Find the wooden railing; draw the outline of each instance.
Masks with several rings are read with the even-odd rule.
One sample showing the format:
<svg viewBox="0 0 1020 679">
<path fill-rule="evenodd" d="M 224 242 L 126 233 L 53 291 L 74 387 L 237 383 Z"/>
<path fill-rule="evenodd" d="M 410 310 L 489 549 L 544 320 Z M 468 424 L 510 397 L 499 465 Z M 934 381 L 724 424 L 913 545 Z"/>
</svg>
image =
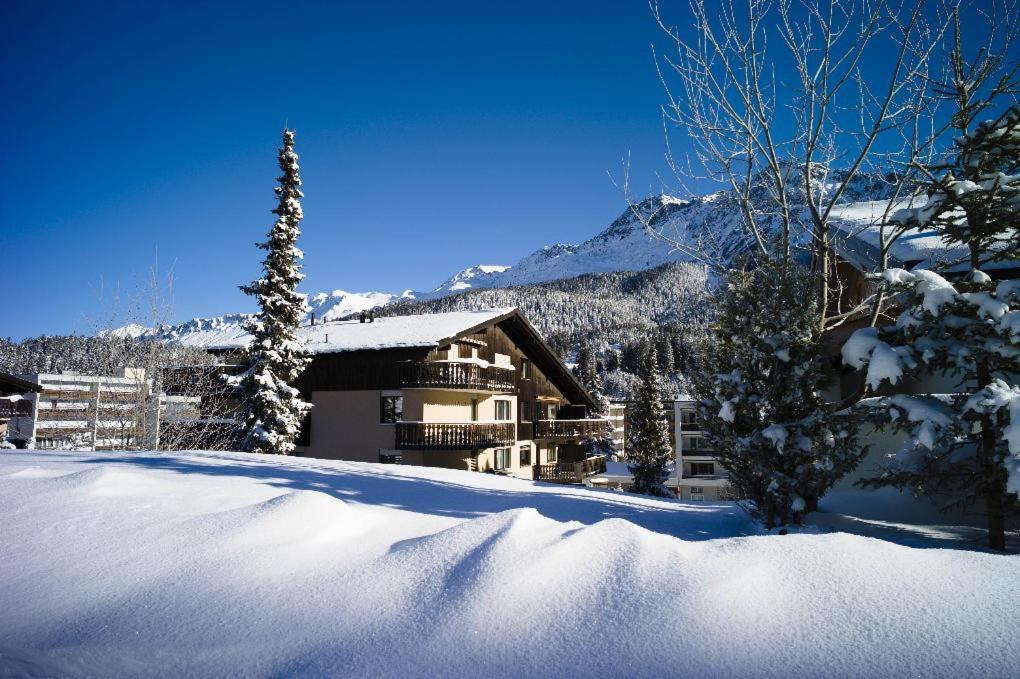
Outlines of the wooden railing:
<svg viewBox="0 0 1020 679">
<path fill-rule="evenodd" d="M 564 483 L 580 483 L 585 477 L 605 472 L 606 466 L 604 457 L 599 456 L 587 458 L 578 462 L 568 462 L 553 464 L 545 464 L 535 465 L 533 478 L 535 480 Z"/>
<path fill-rule="evenodd" d="M 468 449 L 510 445 L 514 444 L 516 440 L 514 423 L 441 423 L 401 422 L 396 424 L 395 446 L 400 449 Z"/>
<path fill-rule="evenodd" d="M 511 392 L 515 390 L 514 370 L 490 365 L 486 367 L 471 363 L 422 361 L 408 361 L 400 364 L 400 386 L 404 388 L 431 388 L 464 389 L 503 392 Z"/>
<path fill-rule="evenodd" d="M 533 438 L 538 439 L 563 438 L 582 438 L 602 433 L 609 433 L 608 422 L 602 419 L 584 419 L 582 420 L 539 420 L 534 422 L 534 429 Z"/>
<path fill-rule="evenodd" d="M 5 399 L 0 399 L 0 418 L 5 419 L 24 416 L 30 416 L 32 412 L 32 402 L 28 400 L 24 399 L 13 401 Z"/>
</svg>

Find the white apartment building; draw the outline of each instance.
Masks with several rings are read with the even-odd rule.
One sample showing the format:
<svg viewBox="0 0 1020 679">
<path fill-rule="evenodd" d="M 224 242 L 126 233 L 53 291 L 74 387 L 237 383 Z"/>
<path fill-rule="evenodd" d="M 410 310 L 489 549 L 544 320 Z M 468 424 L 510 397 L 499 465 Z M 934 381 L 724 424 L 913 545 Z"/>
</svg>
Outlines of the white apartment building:
<svg viewBox="0 0 1020 679">
<path fill-rule="evenodd" d="M 39 386 L 29 413 L 12 418 L 8 425 L 7 437 L 33 443 L 33 447 L 40 449 L 59 449 L 114 450 L 137 446 L 145 430 L 147 382 L 143 370 L 126 368 L 113 375 L 86 375 L 75 373 L 40 373 L 20 375 L 20 379 Z"/>
</svg>

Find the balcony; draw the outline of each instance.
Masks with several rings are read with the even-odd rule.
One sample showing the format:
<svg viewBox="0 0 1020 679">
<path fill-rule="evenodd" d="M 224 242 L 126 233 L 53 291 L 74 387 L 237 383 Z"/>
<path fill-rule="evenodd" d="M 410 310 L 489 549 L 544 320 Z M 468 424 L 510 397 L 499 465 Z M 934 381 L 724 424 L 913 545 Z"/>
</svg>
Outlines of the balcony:
<svg viewBox="0 0 1020 679">
<path fill-rule="evenodd" d="M 397 422 L 396 427 L 395 446 L 399 449 L 460 450 L 513 445 L 516 440 L 515 426 L 513 422 L 499 423 L 447 423 Z"/>
<path fill-rule="evenodd" d="M 576 419 L 574 420 L 539 420 L 534 422 L 534 429 L 533 438 L 538 439 L 579 439 L 598 434 L 610 432 L 608 420 L 599 419 Z"/>
<path fill-rule="evenodd" d="M 24 399 L 12 401 L 5 398 L 0 400 L 0 419 L 7 419 L 24 416 L 30 416 L 32 413 L 32 401 Z"/>
<path fill-rule="evenodd" d="M 513 370 L 490 365 L 485 367 L 474 363 L 460 362 L 411 361 L 401 363 L 399 378 L 401 388 L 430 388 L 506 392 L 512 392 L 516 387 Z"/>
<path fill-rule="evenodd" d="M 604 457 L 599 456 L 587 458 L 578 462 L 568 462 L 553 464 L 535 465 L 533 478 L 535 480 L 559 483 L 581 483 L 585 477 L 606 472 L 606 462 Z"/>
</svg>

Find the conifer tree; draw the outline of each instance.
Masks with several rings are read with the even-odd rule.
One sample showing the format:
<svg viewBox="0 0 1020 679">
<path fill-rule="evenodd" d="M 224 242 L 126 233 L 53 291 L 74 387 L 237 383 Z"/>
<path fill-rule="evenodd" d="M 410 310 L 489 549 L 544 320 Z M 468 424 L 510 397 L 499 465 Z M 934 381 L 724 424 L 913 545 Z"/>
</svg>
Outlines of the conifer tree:
<svg viewBox="0 0 1020 679">
<path fill-rule="evenodd" d="M 730 270 L 710 338 L 705 342 L 694 390 L 700 401 L 705 429 L 738 494 L 754 501 L 768 527 L 799 522 L 804 513 L 816 509 L 818 500 L 841 477 L 856 466 L 865 453 L 857 446 L 856 423 L 850 415 L 834 413 L 818 394 L 829 379 L 824 369 L 817 320 L 817 289 L 807 272 L 792 262 L 785 264 L 767 261 L 748 262 L 746 270 Z"/>
<path fill-rule="evenodd" d="M 667 420 L 663 405 L 663 391 L 662 380 L 654 346 L 650 341 L 646 347 L 640 384 L 628 420 L 628 467 L 633 477 L 633 492 L 666 497 L 670 495 L 664 484 L 669 474 L 668 466 L 674 455 L 671 446 Z"/>
<path fill-rule="evenodd" d="M 989 547 L 1004 550 L 1007 517 L 1018 512 L 1017 494 L 1020 484 L 1020 280 L 992 280 L 999 262 L 1015 262 L 1020 253 L 1020 106 L 1014 106 L 997 118 L 960 132 L 951 159 L 930 170 L 929 198 L 923 206 L 893 213 L 893 223 L 937 232 L 950 248 L 963 248 L 969 273 L 953 282 L 931 270 L 888 269 L 881 274 L 886 293 L 895 297 L 902 312 L 891 326 L 858 330 L 843 347 L 844 362 L 866 372 L 867 385 L 874 390 L 884 383 L 896 385 L 905 377 L 941 376 L 956 383 L 949 393 L 899 394 L 864 400 L 879 424 L 910 435 L 879 477 L 864 480 L 863 486 L 895 486 L 938 501 L 945 509 L 979 507 L 986 514 Z"/>
<path fill-rule="evenodd" d="M 596 406 L 590 416 L 594 418 L 605 418 L 605 424 L 602 430 L 584 438 L 582 442 L 589 457 L 600 456 L 608 458 L 616 451 L 612 439 L 612 426 L 608 419 L 609 415 L 609 401 L 605 394 L 602 379 L 599 371 L 595 352 L 589 344 L 585 343 L 579 348 L 578 357 L 577 376 L 586 390 L 593 398 Z"/>
<path fill-rule="evenodd" d="M 298 155 L 294 151 L 295 131 L 286 128 L 283 133 L 283 145 L 279 152 L 279 166 L 282 172 L 275 191 L 279 201 L 273 212 L 277 218 L 265 242 L 257 245 L 268 253 L 263 262 L 264 275 L 241 290 L 257 299 L 259 311 L 244 327 L 254 337 L 248 351 L 248 369 L 234 381 L 243 391 L 247 401 L 245 449 L 256 453 L 291 454 L 303 419 L 312 406 L 300 398 L 298 390 L 291 386 L 310 360 L 296 335 L 296 329 L 307 310 L 306 295 L 297 292 L 297 285 L 303 279 L 298 262 L 303 256 L 297 244 L 302 216 Z"/>
</svg>

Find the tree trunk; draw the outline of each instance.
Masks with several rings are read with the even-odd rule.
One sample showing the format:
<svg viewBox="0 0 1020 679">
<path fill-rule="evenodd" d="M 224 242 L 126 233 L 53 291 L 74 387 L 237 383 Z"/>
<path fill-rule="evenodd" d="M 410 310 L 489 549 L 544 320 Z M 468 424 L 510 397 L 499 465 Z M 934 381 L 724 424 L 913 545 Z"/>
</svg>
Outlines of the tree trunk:
<svg viewBox="0 0 1020 679">
<path fill-rule="evenodd" d="M 985 477 L 985 498 L 988 532 L 988 545 L 991 549 L 1000 550 L 1005 550 L 1005 514 L 1004 499 L 1007 489 L 1005 469 L 997 461 L 995 455 L 996 440 L 991 418 L 987 415 L 983 415 L 982 420 L 981 454 L 982 466 L 982 473 Z"/>
</svg>

